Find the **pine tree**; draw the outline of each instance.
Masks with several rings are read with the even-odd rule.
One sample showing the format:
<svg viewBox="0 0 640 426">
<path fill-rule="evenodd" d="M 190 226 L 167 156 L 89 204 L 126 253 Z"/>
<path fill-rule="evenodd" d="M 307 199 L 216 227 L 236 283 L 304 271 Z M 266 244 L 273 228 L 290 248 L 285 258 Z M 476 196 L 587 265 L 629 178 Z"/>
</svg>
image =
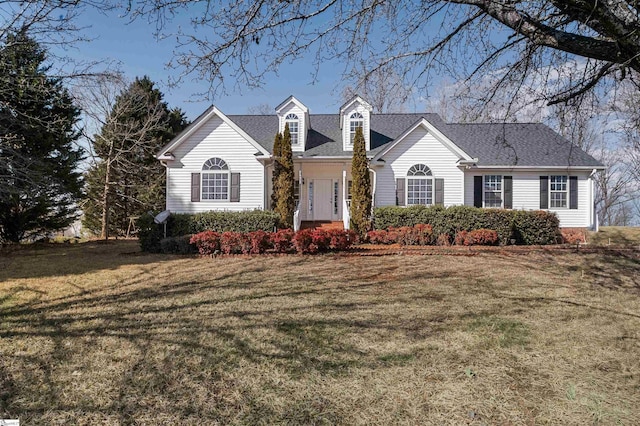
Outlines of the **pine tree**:
<svg viewBox="0 0 640 426">
<path fill-rule="evenodd" d="M 82 176 L 77 170 L 84 151 L 75 145 L 80 135 L 74 128 L 81 114 L 59 79 L 48 76 L 47 56 L 46 51 L 24 31 L 5 36 L 0 50 L 0 242 L 16 242 L 63 229 L 72 223 L 77 217 L 77 204 L 82 194 Z"/>
<path fill-rule="evenodd" d="M 282 227 L 292 227 L 295 208 L 294 189 L 294 172 L 293 157 L 291 145 L 291 137 L 288 125 L 285 125 L 284 132 L 281 143 L 280 170 L 278 175 L 278 179 L 276 183 L 276 206 L 274 210 L 280 215 L 281 223 Z"/>
<path fill-rule="evenodd" d="M 279 131 L 275 137 L 273 151 L 273 155 L 274 161 L 273 166 L 272 185 L 271 204 L 271 208 L 275 210 L 277 203 L 278 183 L 278 179 L 281 169 L 282 143 L 282 135 Z"/>
<path fill-rule="evenodd" d="M 364 236 L 369 229 L 370 225 L 371 209 L 372 205 L 371 186 L 365 143 L 362 128 L 358 127 L 354 136 L 352 166 L 352 195 L 350 211 L 350 228 L 360 236 Z"/>
<path fill-rule="evenodd" d="M 169 141 L 186 126 L 184 115 L 179 109 L 169 110 L 166 103 L 162 101 L 162 94 L 147 76 L 137 79 L 118 96 L 106 121 L 99 135 L 94 136 L 93 147 L 99 159 L 87 173 L 87 197 L 83 225 L 107 239 L 111 233 L 122 234 L 127 230 L 130 217 L 142 215 L 149 211 L 163 210 L 165 205 L 165 168 L 155 159 L 155 154 Z"/>
</svg>

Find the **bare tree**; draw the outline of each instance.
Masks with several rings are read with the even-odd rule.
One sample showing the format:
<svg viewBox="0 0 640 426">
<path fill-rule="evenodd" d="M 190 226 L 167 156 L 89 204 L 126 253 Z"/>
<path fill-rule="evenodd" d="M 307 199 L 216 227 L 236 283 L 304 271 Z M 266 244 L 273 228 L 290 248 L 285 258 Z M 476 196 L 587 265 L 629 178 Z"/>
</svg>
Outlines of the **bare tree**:
<svg viewBox="0 0 640 426">
<path fill-rule="evenodd" d="M 640 19 L 637 2 L 629 0 L 589 2 L 579 0 L 551 0 L 535 2 L 515 2 L 508 0 L 431 0 L 420 2 L 405 0 L 388 1 L 364 0 L 359 2 L 302 0 L 293 2 L 276 0 L 251 1 L 246 0 L 224 3 L 207 2 L 207 7 L 195 8 L 196 1 L 150 0 L 136 3 L 131 13 L 134 18 L 142 16 L 154 20 L 161 32 L 173 16 L 192 13 L 192 32 L 181 31 L 177 35 L 179 43 L 173 65 L 183 68 L 183 76 L 195 74 L 211 82 L 211 92 L 220 89 L 227 76 L 234 76 L 236 86 L 255 87 L 263 84 L 266 73 L 275 72 L 283 62 L 298 58 L 312 49 L 315 53 L 315 72 L 326 60 L 341 59 L 345 65 L 345 73 L 358 74 L 362 63 L 372 64 L 366 71 L 371 73 L 391 65 L 404 81 L 427 86 L 430 77 L 444 73 L 455 76 L 478 77 L 501 70 L 497 83 L 519 81 L 537 69 L 549 90 L 545 95 L 548 102 L 563 102 L 604 84 L 615 85 L 619 79 L 636 79 L 630 71 L 640 72 Z M 559 83 L 553 77 L 558 65 L 577 61 L 572 78 Z"/>
<path fill-rule="evenodd" d="M 275 109 L 272 107 L 267 103 L 261 103 L 261 104 L 250 106 L 247 109 L 247 113 L 251 115 L 270 115 L 274 114 Z"/>
<path fill-rule="evenodd" d="M 157 150 L 186 125 L 180 111 L 169 111 L 159 92 L 147 78 L 139 79 L 129 85 L 122 79 L 104 78 L 89 91 L 84 91 L 81 96 L 87 116 L 100 131 L 95 134 L 86 133 L 86 136 L 91 143 L 94 162 L 87 175 L 89 182 L 88 201 L 85 205 L 85 216 L 96 216 L 91 207 L 100 207 L 100 237 L 108 240 L 111 227 L 111 215 L 114 209 L 126 220 L 131 213 L 136 213 L 129 205 L 133 203 L 148 208 L 156 208 L 163 203 L 163 198 L 159 196 L 160 200 L 149 200 L 148 194 L 163 194 L 164 178 L 158 176 L 161 166 L 154 157 Z M 144 190 L 139 192 L 137 176 L 150 177 L 144 180 Z M 90 224 L 90 217 L 84 222 Z M 120 228 L 125 224 L 119 223 Z"/>
<path fill-rule="evenodd" d="M 356 94 L 362 97 L 371 104 L 374 113 L 385 113 L 404 112 L 406 109 L 406 105 L 413 93 L 411 87 L 406 85 L 405 81 L 395 71 L 391 66 L 379 68 L 372 72 L 367 72 L 365 66 L 360 74 L 361 78 L 353 85 L 347 85 L 343 91 L 343 98 L 345 101 L 352 98 Z"/>
</svg>

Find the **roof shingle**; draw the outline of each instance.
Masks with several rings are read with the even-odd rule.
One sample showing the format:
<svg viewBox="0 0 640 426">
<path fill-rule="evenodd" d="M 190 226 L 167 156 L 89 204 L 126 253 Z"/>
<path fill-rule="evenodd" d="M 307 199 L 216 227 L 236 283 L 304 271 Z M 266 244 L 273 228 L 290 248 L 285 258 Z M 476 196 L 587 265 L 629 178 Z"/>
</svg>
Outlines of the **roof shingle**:
<svg viewBox="0 0 640 426">
<path fill-rule="evenodd" d="M 536 123 L 447 124 L 437 114 L 427 113 L 409 113 L 405 114 L 371 114 L 371 146 L 370 155 L 377 154 L 419 120 L 424 118 L 464 151 L 473 158 L 478 158 L 478 165 L 487 166 L 527 166 L 536 167 L 579 166 L 598 167 L 602 164 L 545 125 Z M 305 153 L 294 153 L 300 157 L 351 156 L 352 152 L 343 150 L 340 122 L 340 116 L 336 114 L 311 114 Z M 274 137 L 278 129 L 278 117 L 274 115 L 228 115 L 228 117 L 268 151 L 272 153 Z"/>
</svg>

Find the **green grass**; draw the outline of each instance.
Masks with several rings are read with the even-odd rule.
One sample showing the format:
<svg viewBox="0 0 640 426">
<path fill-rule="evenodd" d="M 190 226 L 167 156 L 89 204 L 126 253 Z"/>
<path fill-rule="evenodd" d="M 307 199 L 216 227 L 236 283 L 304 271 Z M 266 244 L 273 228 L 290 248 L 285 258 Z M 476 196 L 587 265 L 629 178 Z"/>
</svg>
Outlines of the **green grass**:
<svg viewBox="0 0 640 426">
<path fill-rule="evenodd" d="M 636 424 L 640 413 L 640 251 L 623 250 L 589 253 L 549 249 L 468 252 L 473 256 L 417 255 L 375 257 L 299 256 L 192 258 L 138 253 L 136 240 L 108 244 L 92 243 L 25 247 L 0 255 L 0 418 L 20 418 L 22 424 L 457 424 Z"/>
</svg>

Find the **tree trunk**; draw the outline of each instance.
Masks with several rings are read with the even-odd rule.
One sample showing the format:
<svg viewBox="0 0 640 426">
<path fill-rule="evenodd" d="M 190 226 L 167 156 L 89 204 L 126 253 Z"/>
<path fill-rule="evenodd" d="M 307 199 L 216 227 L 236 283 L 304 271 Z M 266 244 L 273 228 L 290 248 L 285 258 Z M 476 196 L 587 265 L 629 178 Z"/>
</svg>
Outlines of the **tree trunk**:
<svg viewBox="0 0 640 426">
<path fill-rule="evenodd" d="M 102 220 L 101 239 L 108 240 L 109 236 L 109 209 L 110 207 L 109 203 L 109 199 L 111 167 L 113 149 L 113 145 L 112 143 L 109 149 L 109 154 L 106 160 L 106 164 L 104 186 L 103 194 L 102 199 Z"/>
</svg>

